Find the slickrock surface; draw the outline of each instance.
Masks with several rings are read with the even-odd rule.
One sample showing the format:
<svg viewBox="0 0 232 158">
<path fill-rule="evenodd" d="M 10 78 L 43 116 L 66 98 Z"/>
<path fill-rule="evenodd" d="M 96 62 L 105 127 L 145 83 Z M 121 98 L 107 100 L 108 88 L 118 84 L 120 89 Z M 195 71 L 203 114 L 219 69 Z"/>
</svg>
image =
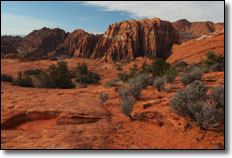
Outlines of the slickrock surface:
<svg viewBox="0 0 232 158">
<path fill-rule="evenodd" d="M 178 61 L 183 60 L 189 64 L 201 62 L 201 58 L 205 58 L 205 54 L 206 52 L 211 50 L 215 52 L 216 54 L 220 54 L 224 55 L 224 30 L 222 31 L 213 33 L 209 35 L 202 36 L 202 37 L 185 42 L 180 45 L 174 45 L 172 49 L 172 54 L 166 61 L 170 63 L 174 63 Z"/>
<path fill-rule="evenodd" d="M 178 89 L 184 87 L 177 77 L 171 87 L 171 93 L 159 92 L 154 88 L 150 86 L 142 90 L 142 97 L 134 106 L 132 115 L 136 120 L 132 121 L 122 113 L 120 107 L 121 99 L 119 98 L 115 87 L 108 88 L 104 88 L 105 82 L 117 77 L 116 63 L 108 63 L 95 60 L 71 58 L 73 59 L 65 59 L 68 63 L 69 69 L 74 70 L 78 62 L 87 62 L 89 70 L 99 73 L 102 79 L 99 84 L 90 85 L 86 88 L 66 89 L 48 89 L 26 88 L 16 86 L 12 86 L 6 82 L 1 82 L 1 149 L 86 149 L 97 148 L 112 149 L 170 149 L 219 149 L 224 148 L 224 128 L 203 130 L 196 126 L 196 123 L 190 121 L 192 128 L 185 128 L 190 119 L 178 115 L 169 108 L 168 99 L 175 94 Z M 1 72 L 17 77 L 17 72 L 25 70 L 29 68 L 39 68 L 44 69 L 56 61 L 45 60 L 30 62 L 21 62 L 17 60 L 9 59 L 1 59 Z M 206 85 L 213 86 L 224 83 L 224 72 L 205 73 L 202 77 Z M 98 97 L 101 92 L 105 92 L 109 93 L 109 99 L 106 101 L 106 105 L 101 105 Z M 140 62 L 148 60 L 140 58 Z M 128 65 L 122 67 L 127 69 Z M 211 76 L 211 80 L 207 79 Z"/>
</svg>

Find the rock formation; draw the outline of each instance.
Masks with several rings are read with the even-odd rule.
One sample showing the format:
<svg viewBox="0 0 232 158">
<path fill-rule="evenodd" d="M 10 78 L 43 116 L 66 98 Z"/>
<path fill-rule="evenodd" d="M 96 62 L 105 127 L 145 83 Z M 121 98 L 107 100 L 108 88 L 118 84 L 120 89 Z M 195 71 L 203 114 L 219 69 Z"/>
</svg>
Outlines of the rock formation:
<svg viewBox="0 0 232 158">
<path fill-rule="evenodd" d="M 58 29 L 60 28 L 50 29 L 45 27 L 39 30 L 36 30 L 32 32 L 23 38 L 17 50 L 18 52 L 23 54 L 25 55 L 29 54 L 29 56 L 32 56 L 40 58 L 47 54 L 48 53 L 56 49 L 59 44 L 63 43 L 67 35 L 64 30 Z"/>
<path fill-rule="evenodd" d="M 200 36 L 209 34 L 213 32 L 219 31 L 223 29 L 224 29 L 224 23 L 218 23 L 214 24 L 214 23 L 209 21 L 205 22 L 192 22 L 192 23 L 185 19 L 182 19 L 172 23 L 173 27 L 177 30 L 181 32 L 185 32 L 190 33 L 194 36 Z"/>
<path fill-rule="evenodd" d="M 18 52 L 16 50 L 20 43 L 22 39 L 22 37 L 16 36 L 1 36 L 1 54 L 5 54 L 14 53 Z"/>
<path fill-rule="evenodd" d="M 170 22 L 164 21 L 157 18 L 151 20 L 145 19 L 138 21 L 134 20 L 124 21 L 110 25 L 105 33 L 101 35 L 97 35 L 89 34 L 81 30 L 77 30 L 71 33 L 70 34 L 63 44 L 58 47 L 52 54 L 62 54 L 67 52 L 70 56 L 93 58 L 94 59 L 98 58 L 102 58 L 109 61 L 116 60 L 120 60 L 124 58 L 134 58 L 142 56 L 149 57 L 155 56 L 163 58 L 167 58 L 171 54 L 170 50 L 173 44 L 178 42 L 178 37 L 175 30 L 172 26 Z"/>
<path fill-rule="evenodd" d="M 192 23 L 184 19 L 171 23 L 167 21 L 163 21 L 158 18 L 152 19 L 143 19 L 138 21 L 134 20 L 124 21 L 110 25 L 105 33 L 96 35 L 87 33 L 83 30 L 76 30 L 70 33 L 65 33 L 65 31 L 58 28 L 54 29 L 44 28 L 34 31 L 14 44 L 8 43 L 2 40 L 2 45 L 1 47 L 2 53 L 11 53 L 17 50 L 18 54 L 24 57 L 29 57 L 33 59 L 42 59 L 46 58 L 51 59 L 58 56 L 73 57 L 71 56 L 95 59 L 100 59 L 104 61 L 111 61 L 120 60 L 125 58 L 148 57 L 154 57 L 167 58 L 171 55 L 171 51 L 173 44 L 179 44 L 191 39 L 197 38 L 203 35 L 211 33 L 220 30 L 224 28 L 224 23 L 219 23 L 215 24 L 211 22 L 194 22 Z"/>
<path fill-rule="evenodd" d="M 196 39 L 190 40 L 181 44 L 182 45 L 173 45 L 172 50 L 173 53 L 172 54 L 166 61 L 172 64 L 178 61 L 180 61 L 182 60 L 188 63 L 189 64 L 197 63 L 201 61 L 201 58 L 205 58 L 205 52 L 213 50 L 216 54 L 220 54 L 224 55 L 224 30 L 222 30 L 222 31 L 209 34 Z"/>
</svg>

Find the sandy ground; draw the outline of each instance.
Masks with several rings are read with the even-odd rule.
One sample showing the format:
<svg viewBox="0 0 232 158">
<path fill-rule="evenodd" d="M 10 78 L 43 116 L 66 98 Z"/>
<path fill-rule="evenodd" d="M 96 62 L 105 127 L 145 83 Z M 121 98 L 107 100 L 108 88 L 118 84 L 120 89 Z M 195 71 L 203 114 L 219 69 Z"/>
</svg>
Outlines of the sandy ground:
<svg viewBox="0 0 232 158">
<path fill-rule="evenodd" d="M 177 90 L 183 86 L 177 78 L 171 87 L 171 93 L 159 92 L 154 87 L 148 87 L 142 90 L 142 97 L 134 106 L 132 115 L 137 119 L 133 122 L 121 112 L 120 106 L 121 100 L 118 96 L 114 87 L 108 88 L 104 88 L 104 83 L 107 81 L 117 77 L 118 72 L 112 63 L 108 63 L 85 59 L 71 58 L 73 59 L 65 59 L 68 63 L 69 69 L 74 70 L 78 62 L 87 62 L 89 70 L 99 73 L 101 76 L 100 84 L 90 85 L 86 88 L 65 89 L 48 89 L 28 88 L 13 86 L 6 82 L 1 82 L 1 123 L 2 127 L 1 134 L 1 145 L 2 149 L 88 149 L 178 149 L 219 149 L 224 148 L 224 134 L 223 127 L 215 130 L 201 130 L 194 122 L 190 122 L 194 128 L 185 130 L 189 119 L 178 115 L 169 108 L 168 100 Z M 53 61 L 44 60 L 32 62 L 22 62 L 12 59 L 1 59 L 1 73 L 11 74 L 16 79 L 18 71 L 22 71 L 33 68 L 46 69 L 50 65 L 57 62 Z M 210 76 L 216 80 L 212 82 L 204 82 L 204 84 L 211 86 L 219 85 L 224 83 L 224 72 L 211 73 L 204 74 L 203 78 Z M 102 92 L 107 92 L 110 96 L 105 106 L 101 104 L 98 95 Z"/>
</svg>

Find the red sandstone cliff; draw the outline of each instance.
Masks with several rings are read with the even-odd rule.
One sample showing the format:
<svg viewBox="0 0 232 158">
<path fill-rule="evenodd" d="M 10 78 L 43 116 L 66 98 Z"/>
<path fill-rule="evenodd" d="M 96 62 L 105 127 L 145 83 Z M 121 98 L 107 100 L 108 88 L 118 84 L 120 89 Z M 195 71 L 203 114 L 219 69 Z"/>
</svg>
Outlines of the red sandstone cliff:
<svg viewBox="0 0 232 158">
<path fill-rule="evenodd" d="M 211 22 L 194 22 L 192 23 L 184 19 L 173 23 L 167 21 L 163 21 L 158 18 L 153 19 L 143 19 L 138 21 L 134 20 L 124 21 L 110 25 L 105 33 L 97 35 L 90 34 L 82 30 L 76 30 L 70 33 L 66 33 L 62 30 L 57 28 L 55 29 L 43 28 L 39 30 L 35 30 L 25 37 L 12 47 L 9 45 L 14 45 L 1 40 L 1 49 L 3 53 L 14 52 L 19 52 L 19 55 L 36 59 L 55 57 L 60 55 L 90 58 L 93 59 L 100 58 L 107 61 L 120 60 L 125 58 L 148 57 L 152 57 L 154 56 L 162 58 L 167 58 L 171 55 L 171 51 L 173 44 L 180 43 L 207 34 L 224 29 L 224 24 L 222 23 L 215 24 Z"/>
<path fill-rule="evenodd" d="M 51 54 L 63 54 L 67 52 L 70 56 L 93 58 L 94 59 L 98 58 L 102 58 L 109 61 L 114 60 L 120 60 L 127 57 L 132 58 L 143 56 L 150 57 L 155 56 L 159 57 L 166 58 L 171 54 L 170 50 L 173 44 L 178 42 L 178 37 L 175 30 L 170 22 L 164 21 L 157 18 L 151 20 L 145 19 L 138 21 L 134 20 L 124 21 L 110 25 L 105 33 L 101 35 L 97 35 L 89 34 L 81 30 L 77 30 L 71 33 L 70 34 L 62 45 L 61 45 Z"/>
<path fill-rule="evenodd" d="M 181 32 L 185 32 L 190 33 L 195 36 L 200 36 L 205 35 L 222 30 L 223 28 L 224 30 L 224 23 L 218 23 L 214 24 L 214 23 L 209 21 L 205 22 L 192 22 L 192 23 L 185 19 L 182 19 L 172 23 L 173 27 L 177 30 Z"/>
</svg>

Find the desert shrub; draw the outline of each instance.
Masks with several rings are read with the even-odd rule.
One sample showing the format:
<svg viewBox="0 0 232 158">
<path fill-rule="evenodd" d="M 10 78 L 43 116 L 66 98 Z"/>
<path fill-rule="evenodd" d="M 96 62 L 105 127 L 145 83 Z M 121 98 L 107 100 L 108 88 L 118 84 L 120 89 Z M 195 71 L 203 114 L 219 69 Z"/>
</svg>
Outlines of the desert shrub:
<svg viewBox="0 0 232 158">
<path fill-rule="evenodd" d="M 152 73 L 152 66 L 148 64 L 145 62 L 143 62 L 141 69 L 141 73 Z"/>
<path fill-rule="evenodd" d="M 127 116 L 132 120 L 134 120 L 131 115 L 131 114 L 133 110 L 133 105 L 134 105 L 136 101 L 135 98 L 131 97 L 126 97 L 122 99 L 121 108 L 123 114 Z"/>
<path fill-rule="evenodd" d="M 184 61 L 179 61 L 177 62 L 176 62 L 174 66 L 177 67 L 187 67 L 189 65 Z"/>
<path fill-rule="evenodd" d="M 129 80 L 130 87 L 129 90 L 132 95 L 137 99 L 139 99 L 139 98 L 141 94 L 141 90 L 146 87 L 151 83 L 151 80 L 149 75 L 144 73 L 145 74 L 141 74 L 135 78 Z"/>
<path fill-rule="evenodd" d="M 123 73 L 118 73 L 118 79 L 125 83 L 126 81 L 127 83 L 130 77 L 130 75 L 125 72 L 121 72 Z"/>
<path fill-rule="evenodd" d="M 1 81 L 10 82 L 14 81 L 13 80 L 13 77 L 7 74 L 1 74 Z"/>
<path fill-rule="evenodd" d="M 221 86 L 217 86 L 212 89 L 211 94 L 212 99 L 217 103 L 217 107 L 224 108 L 224 86 L 223 85 Z"/>
<path fill-rule="evenodd" d="M 81 84 L 88 84 L 97 83 L 100 79 L 100 75 L 96 73 L 89 71 L 88 70 L 87 74 L 79 74 L 76 78 L 76 82 L 80 83 Z"/>
<path fill-rule="evenodd" d="M 18 77 L 14 82 L 13 80 L 12 85 L 16 86 L 27 87 L 34 87 L 32 80 L 32 78 L 28 75 L 22 75 L 22 72 L 18 72 Z"/>
<path fill-rule="evenodd" d="M 223 71 L 224 70 L 224 66 L 220 63 L 216 63 L 216 64 L 210 66 L 210 71 L 213 72 Z"/>
<path fill-rule="evenodd" d="M 118 72 L 119 71 L 123 70 L 119 65 L 117 68 Z"/>
<path fill-rule="evenodd" d="M 203 73 L 202 72 L 199 68 L 195 68 L 195 69 L 188 73 L 182 73 L 181 76 L 180 81 L 184 84 L 186 85 L 191 83 L 196 80 L 200 80 Z"/>
<path fill-rule="evenodd" d="M 167 82 L 166 77 L 162 76 L 163 77 L 157 77 L 153 84 L 153 88 L 154 87 L 158 89 L 158 91 L 162 91 L 161 90 Z"/>
<path fill-rule="evenodd" d="M 104 86 L 105 88 L 112 87 L 118 87 L 120 85 L 116 82 L 118 81 L 114 79 L 111 80 L 106 82 Z"/>
<path fill-rule="evenodd" d="M 105 106 L 105 101 L 108 99 L 109 95 L 108 93 L 100 93 L 99 97 L 101 100 L 101 104 L 104 104 Z"/>
<path fill-rule="evenodd" d="M 141 85 L 142 88 L 144 88 L 148 86 L 151 82 L 151 79 L 149 75 L 145 73 L 143 73 L 141 74 L 136 77 L 129 80 L 129 83 L 131 87 L 135 86 L 136 84 Z"/>
<path fill-rule="evenodd" d="M 155 60 L 156 61 L 152 63 L 151 68 L 149 68 L 152 74 L 152 77 L 155 78 L 163 75 L 166 70 L 170 67 L 170 64 L 168 63 L 163 59 L 158 58 Z"/>
<path fill-rule="evenodd" d="M 118 89 L 117 92 L 119 96 L 121 99 L 127 97 L 130 93 L 130 89 L 128 88 L 124 88 L 122 89 Z"/>
<path fill-rule="evenodd" d="M 88 87 L 87 84 L 83 83 L 85 84 L 78 84 L 78 88 L 87 88 Z"/>
<path fill-rule="evenodd" d="M 86 63 L 78 63 L 77 68 L 76 69 L 79 75 L 83 75 L 88 73 L 88 67 Z"/>
<path fill-rule="evenodd" d="M 208 59 L 202 59 L 201 61 L 204 66 L 209 67 L 218 63 L 222 65 L 223 69 L 224 67 L 224 58 L 221 54 L 219 55 L 215 54 L 215 52 L 213 51 L 209 51 L 205 54 L 207 58 Z"/>
<path fill-rule="evenodd" d="M 138 66 L 135 62 L 133 65 L 134 66 L 130 68 L 130 70 L 137 71 L 138 71 Z"/>
<path fill-rule="evenodd" d="M 29 70 L 25 70 L 24 73 L 26 75 L 39 75 L 41 71 L 42 73 L 42 70 L 38 69 L 27 69 Z"/>
<path fill-rule="evenodd" d="M 211 105 L 206 104 L 206 103 L 209 98 L 206 94 L 208 88 L 203 85 L 200 81 L 194 81 L 194 82 L 188 85 L 186 89 L 182 89 L 177 91 L 177 92 L 169 101 L 171 108 L 181 115 L 189 117 L 193 120 L 198 122 L 198 125 L 202 127 L 203 128 L 211 127 L 215 127 L 219 125 L 219 124 L 222 120 L 223 116 L 223 110 L 219 108 L 216 108 L 215 104 Z"/>
<path fill-rule="evenodd" d="M 223 121 L 224 117 L 224 111 L 225 110 L 216 108 L 216 105 L 210 105 L 200 102 L 202 103 L 195 103 L 198 104 L 198 111 L 195 111 L 194 115 L 194 119 L 197 121 L 199 126 L 203 128 L 214 127 L 212 128 L 220 126 L 220 123 Z"/>
<path fill-rule="evenodd" d="M 39 88 L 52 88 L 52 87 L 49 76 L 46 72 L 43 71 L 39 73 L 40 74 L 36 76 L 38 82 L 35 86 Z"/>
<path fill-rule="evenodd" d="M 169 67 L 164 73 L 164 75 L 166 79 L 167 83 L 172 83 L 175 78 L 177 74 L 176 72 L 176 68 L 174 67 Z"/>
<path fill-rule="evenodd" d="M 81 84 L 88 84 L 97 83 L 100 79 L 100 75 L 94 72 L 89 71 L 88 68 L 87 64 L 85 63 L 78 63 L 78 65 L 76 69 L 78 73 L 78 75 L 76 77 L 75 81 Z"/>
<path fill-rule="evenodd" d="M 59 88 L 64 89 L 75 88 L 75 86 L 71 80 L 72 76 L 69 70 L 68 69 L 67 62 L 59 61 L 61 62 L 57 62 L 57 66 L 53 64 L 54 65 L 49 66 L 49 79 L 51 86 L 51 88 Z"/>
</svg>

